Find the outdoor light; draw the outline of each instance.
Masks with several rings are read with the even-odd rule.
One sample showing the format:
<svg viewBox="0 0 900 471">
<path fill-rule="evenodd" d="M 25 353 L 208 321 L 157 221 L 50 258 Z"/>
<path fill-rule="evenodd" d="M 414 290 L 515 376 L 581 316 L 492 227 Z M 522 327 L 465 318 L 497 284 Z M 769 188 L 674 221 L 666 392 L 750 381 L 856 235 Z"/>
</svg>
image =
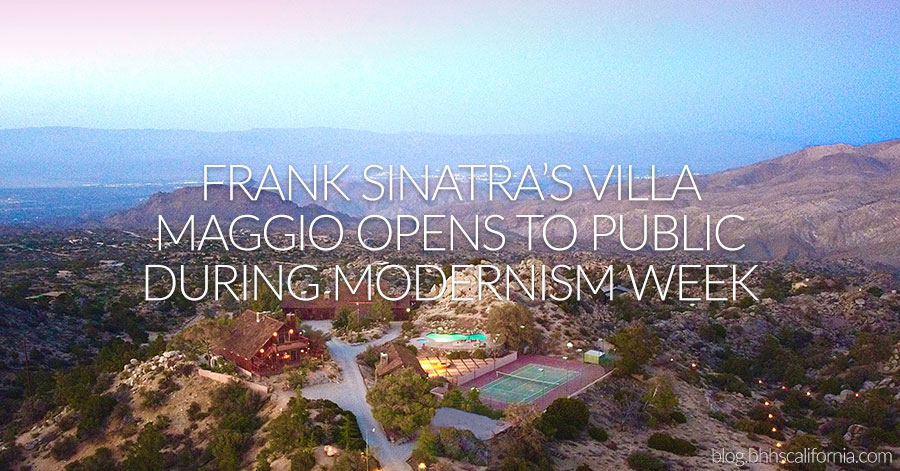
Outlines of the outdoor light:
<svg viewBox="0 0 900 471">
<path fill-rule="evenodd" d="M 770 402 L 769 401 L 765 401 L 764 404 L 765 406 L 769 406 L 770 404 Z"/>
<path fill-rule="evenodd" d="M 778 448 L 781 448 L 782 446 L 781 442 L 776 442 L 776 445 L 774 445 Z"/>
<path fill-rule="evenodd" d="M 294 333 L 294 329 L 289 329 L 289 334 L 293 335 Z"/>
<path fill-rule="evenodd" d="M 426 464 L 424 462 L 420 462 L 418 466 L 419 469 L 424 469 L 426 468 Z"/>
<path fill-rule="evenodd" d="M 758 384 L 762 385 L 763 383 L 764 382 L 760 379 L 759 381 L 758 379 Z"/>
<path fill-rule="evenodd" d="M 262 353 L 264 353 L 265 349 L 264 351 L 264 348 L 260 348 L 259 352 Z"/>
<path fill-rule="evenodd" d="M 771 414 L 768 414 L 768 418 L 771 419 L 773 419 L 773 414 L 769 413 Z"/>
<path fill-rule="evenodd" d="M 273 332 L 273 337 L 277 337 L 278 336 L 278 332 L 276 331 L 277 332 Z"/>
<path fill-rule="evenodd" d="M 771 431 L 773 432 L 771 433 L 775 433 L 777 432 L 777 428 L 776 427 L 772 427 Z"/>
<path fill-rule="evenodd" d="M 571 342 L 567 342 L 566 346 L 571 349 L 573 347 L 573 343 Z"/>
<path fill-rule="evenodd" d="M 807 396 L 811 396 L 811 391 L 807 391 L 806 394 Z"/>
</svg>

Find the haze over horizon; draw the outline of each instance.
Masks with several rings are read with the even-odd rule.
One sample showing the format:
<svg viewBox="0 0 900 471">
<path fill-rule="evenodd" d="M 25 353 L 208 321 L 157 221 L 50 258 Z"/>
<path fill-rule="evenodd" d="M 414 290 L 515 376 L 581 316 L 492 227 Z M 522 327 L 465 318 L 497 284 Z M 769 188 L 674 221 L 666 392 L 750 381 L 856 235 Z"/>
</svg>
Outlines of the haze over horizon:
<svg viewBox="0 0 900 471">
<path fill-rule="evenodd" d="M 680 3 L 676 2 L 575 2 L 570 4 L 453 2 L 399 2 L 377 7 L 367 2 L 340 1 L 326 6 L 284 1 L 255 5 L 231 2 L 181 4 L 170 0 L 143 5 L 98 0 L 77 4 L 49 0 L 0 6 L 0 40 L 11 46 L 0 51 L 0 128 L 71 126 L 107 129 L 187 129 L 204 131 L 323 127 L 394 133 L 417 132 L 460 135 L 573 133 L 605 137 L 666 133 L 678 134 L 733 133 L 800 146 L 839 142 L 860 144 L 900 137 L 900 35 L 896 34 L 900 5 L 895 2 L 842 3 L 753 1 Z"/>
</svg>

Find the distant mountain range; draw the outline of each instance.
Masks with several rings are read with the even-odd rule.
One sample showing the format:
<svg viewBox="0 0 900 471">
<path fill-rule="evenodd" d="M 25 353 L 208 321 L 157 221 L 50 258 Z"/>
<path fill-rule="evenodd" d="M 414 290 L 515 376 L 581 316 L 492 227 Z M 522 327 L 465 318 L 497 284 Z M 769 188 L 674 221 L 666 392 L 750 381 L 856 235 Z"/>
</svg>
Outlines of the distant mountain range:
<svg viewBox="0 0 900 471">
<path fill-rule="evenodd" d="M 856 147 L 843 144 L 810 147 L 788 155 L 747 166 L 699 177 L 697 182 L 704 201 L 683 198 L 670 202 L 643 202 L 606 200 L 597 202 L 591 190 L 582 191 L 565 203 L 525 201 L 510 205 L 498 211 L 506 215 L 566 213 L 584 224 L 578 230 L 588 238 L 582 243 L 591 244 L 591 214 L 626 214 L 626 241 L 641 241 L 639 216 L 659 214 L 686 215 L 696 219 L 705 214 L 721 217 L 727 214 L 741 214 L 747 221 L 728 224 L 723 235 L 746 244 L 746 248 L 735 255 L 741 258 L 758 260 L 850 257 L 900 267 L 900 139 Z M 485 203 L 466 203 L 431 209 L 461 215 L 483 213 L 489 209 Z M 610 250 L 617 249 L 618 239 L 612 236 L 600 245 Z M 674 183 L 670 177 L 659 182 L 661 187 L 673 188 Z M 697 232 L 691 239 L 693 247 L 701 243 L 702 233 Z"/>
<path fill-rule="evenodd" d="M 158 218 L 161 214 L 169 226 L 177 234 L 190 216 L 194 216 L 198 234 L 202 232 L 211 215 L 215 215 L 223 229 L 238 216 L 248 214 L 259 218 L 258 223 L 248 219 L 241 222 L 241 227 L 262 226 L 270 216 L 283 215 L 291 216 L 297 221 L 304 216 L 306 225 L 315 217 L 325 214 L 333 215 L 347 225 L 353 225 L 356 220 L 343 213 L 330 211 L 316 204 L 300 206 L 290 201 L 282 200 L 277 194 L 263 191 L 254 202 L 242 192 L 236 191 L 232 200 L 228 188 L 210 187 L 205 201 L 202 187 L 184 187 L 171 192 L 157 193 L 136 207 L 115 214 L 106 219 L 105 226 L 124 229 L 150 229 L 155 231 L 158 226 Z M 282 227 L 291 224 L 281 219 L 275 226 Z"/>
<path fill-rule="evenodd" d="M 205 132 L 182 130 L 110 130 L 64 127 L 0 129 L 0 187 L 78 186 L 85 184 L 171 183 L 202 180 L 202 164 L 245 164 L 257 170 L 266 164 L 281 166 L 292 164 L 299 168 L 317 163 L 367 165 L 412 164 L 508 163 L 518 167 L 528 164 L 563 162 L 576 166 L 587 163 L 594 165 L 633 164 L 646 174 L 652 162 L 663 172 L 677 172 L 685 161 L 691 162 L 693 171 L 708 173 L 744 165 L 799 149 L 795 144 L 732 134 L 656 134 L 610 137 L 599 137 L 575 134 L 527 135 L 451 135 L 408 133 L 391 134 L 328 128 L 282 129 L 258 129 L 229 132 Z"/>
<path fill-rule="evenodd" d="M 508 203 L 480 201 L 468 203 L 453 202 L 426 206 L 398 202 L 386 203 L 374 210 L 389 215 L 401 210 L 411 213 L 450 214 L 469 219 L 476 214 L 500 213 L 513 222 L 515 214 L 569 214 L 582 224 L 583 246 L 590 245 L 592 214 L 624 214 L 629 222 L 626 238 L 630 241 L 641 240 L 637 216 L 658 214 L 686 215 L 695 220 L 705 214 L 716 216 L 738 214 L 746 218 L 746 222 L 729 224 L 724 236 L 747 245 L 736 257 L 754 260 L 851 257 L 900 268 L 900 139 L 855 147 L 843 144 L 810 147 L 788 155 L 743 167 L 697 177 L 703 200 L 699 202 L 683 198 L 672 202 L 596 201 L 591 190 L 581 190 L 565 203 L 531 200 Z M 155 227 L 157 214 L 164 214 L 168 220 L 183 220 L 191 213 L 203 219 L 214 213 L 224 221 L 248 212 L 263 218 L 273 214 L 283 214 L 315 216 L 330 211 L 317 205 L 300 206 L 280 200 L 275 194 L 265 194 L 254 204 L 241 197 L 229 203 L 226 189 L 215 188 L 209 202 L 202 202 L 201 188 L 184 188 L 171 193 L 157 194 L 139 206 L 112 216 L 107 223 L 115 227 Z M 605 239 L 601 247 L 610 251 L 618 250 L 617 238 Z M 358 219 L 338 211 L 333 213 L 350 224 Z M 674 176 L 659 180 L 659 186 L 672 188 Z M 703 235 L 698 232 L 692 236 L 692 246 L 701 243 Z M 525 234 L 524 223 L 513 227 L 518 234 Z M 638 183 L 641 194 L 649 183 L 645 180 Z"/>
<path fill-rule="evenodd" d="M 201 162 L 295 164 L 359 162 L 386 164 L 394 162 L 430 162 L 434 165 L 477 162 L 488 163 L 508 161 L 512 163 L 565 162 L 575 167 L 587 163 L 596 168 L 638 160 L 659 165 L 661 173 L 677 171 L 687 161 L 695 172 L 717 170 L 698 177 L 703 202 L 686 199 L 671 202 L 595 201 L 591 190 L 580 190 L 567 202 L 523 200 L 515 203 L 483 202 L 349 202 L 334 200 L 322 205 L 300 206 L 266 194 L 258 202 L 228 201 L 223 189 L 214 189 L 211 201 L 203 202 L 199 187 L 155 194 L 133 208 L 116 213 L 105 221 L 114 228 L 153 228 L 160 213 L 168 219 L 183 220 L 189 213 L 205 218 L 214 213 L 226 222 L 238 214 L 251 213 L 263 218 L 270 214 L 314 215 L 331 213 L 350 223 L 371 212 L 392 215 L 398 212 L 467 215 L 481 214 L 567 213 L 582 222 L 581 233 L 589 238 L 591 214 L 624 214 L 632 218 L 645 214 L 712 215 L 741 214 L 747 222 L 728 225 L 729 235 L 748 245 L 738 256 L 749 259 L 798 259 L 808 257 L 852 257 L 900 267 L 900 140 L 856 146 L 837 144 L 811 147 L 758 163 L 759 155 L 789 145 L 733 138 L 727 148 L 747 147 L 743 153 L 732 153 L 726 158 L 704 158 L 721 155 L 708 149 L 714 144 L 679 144 L 668 138 L 641 143 L 605 140 L 569 135 L 541 136 L 458 136 L 382 134 L 329 129 L 257 130 L 229 133 L 204 133 L 189 131 L 107 131 L 71 128 L 40 128 L 0 131 L 0 169 L 6 182 L 74 182 L 128 176 L 150 179 L 190 180 L 186 176 L 201 175 Z M 638 238 L 637 225 L 632 224 L 625 236 Z M 604 248 L 615 250 L 618 243 L 611 237 Z M 672 181 L 664 178 L 659 184 L 672 186 Z M 522 234 L 526 229 L 520 225 L 513 229 Z"/>
</svg>

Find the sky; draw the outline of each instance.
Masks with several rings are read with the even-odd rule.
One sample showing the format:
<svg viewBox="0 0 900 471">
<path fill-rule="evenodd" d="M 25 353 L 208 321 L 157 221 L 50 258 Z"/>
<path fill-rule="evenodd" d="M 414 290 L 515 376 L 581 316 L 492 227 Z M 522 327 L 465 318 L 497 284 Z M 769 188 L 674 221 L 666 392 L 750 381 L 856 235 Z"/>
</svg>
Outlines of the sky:
<svg viewBox="0 0 900 471">
<path fill-rule="evenodd" d="M 452 1 L 217 2 L 160 0 L 152 2 L 34 0 L 0 4 L 0 128 L 43 126 L 232 130 L 265 127 L 335 127 L 377 131 L 464 134 L 578 133 L 607 136 L 659 133 L 735 133 L 792 142 L 800 145 L 835 142 L 863 143 L 900 137 L 900 2 L 776 1 Z"/>
</svg>

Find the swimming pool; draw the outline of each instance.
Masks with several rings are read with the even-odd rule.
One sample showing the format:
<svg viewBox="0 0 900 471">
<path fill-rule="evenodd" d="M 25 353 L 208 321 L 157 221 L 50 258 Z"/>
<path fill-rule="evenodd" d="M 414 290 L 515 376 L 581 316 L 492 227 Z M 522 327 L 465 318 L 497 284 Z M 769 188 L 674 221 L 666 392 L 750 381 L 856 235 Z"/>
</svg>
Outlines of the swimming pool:
<svg viewBox="0 0 900 471">
<path fill-rule="evenodd" d="M 431 333 L 426 336 L 427 338 L 436 342 L 443 343 L 449 342 L 467 340 L 484 341 L 488 338 L 483 334 L 473 334 L 469 335 L 461 334 L 451 334 Z"/>
</svg>

